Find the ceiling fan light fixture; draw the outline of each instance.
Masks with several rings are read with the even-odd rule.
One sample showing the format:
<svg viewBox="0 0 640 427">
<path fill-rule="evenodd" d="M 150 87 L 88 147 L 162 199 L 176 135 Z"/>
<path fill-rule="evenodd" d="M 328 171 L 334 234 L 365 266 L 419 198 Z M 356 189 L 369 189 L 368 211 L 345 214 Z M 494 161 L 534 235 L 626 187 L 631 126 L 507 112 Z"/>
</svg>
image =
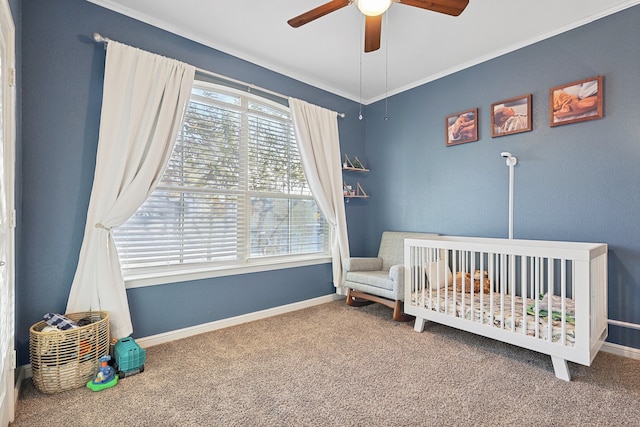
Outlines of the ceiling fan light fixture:
<svg viewBox="0 0 640 427">
<path fill-rule="evenodd" d="M 368 16 L 378 16 L 383 14 L 392 4 L 393 0 L 355 0 L 356 5 L 359 10 L 364 14 Z"/>
</svg>

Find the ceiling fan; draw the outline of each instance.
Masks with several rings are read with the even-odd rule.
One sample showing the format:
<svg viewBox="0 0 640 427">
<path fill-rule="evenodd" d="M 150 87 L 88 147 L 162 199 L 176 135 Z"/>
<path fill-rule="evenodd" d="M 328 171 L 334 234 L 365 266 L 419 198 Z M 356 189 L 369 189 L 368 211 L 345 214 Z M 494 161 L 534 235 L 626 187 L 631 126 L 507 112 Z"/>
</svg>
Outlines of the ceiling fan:
<svg viewBox="0 0 640 427">
<path fill-rule="evenodd" d="M 297 28 L 316 19 L 356 2 L 355 3 L 359 10 L 366 16 L 365 23 L 365 31 L 364 52 L 371 52 L 379 49 L 381 36 L 382 16 L 393 3 L 399 3 L 453 16 L 457 16 L 461 14 L 468 5 L 469 0 L 437 0 L 433 1 L 421 0 L 333 0 L 308 11 L 287 21 L 292 27 Z"/>
</svg>

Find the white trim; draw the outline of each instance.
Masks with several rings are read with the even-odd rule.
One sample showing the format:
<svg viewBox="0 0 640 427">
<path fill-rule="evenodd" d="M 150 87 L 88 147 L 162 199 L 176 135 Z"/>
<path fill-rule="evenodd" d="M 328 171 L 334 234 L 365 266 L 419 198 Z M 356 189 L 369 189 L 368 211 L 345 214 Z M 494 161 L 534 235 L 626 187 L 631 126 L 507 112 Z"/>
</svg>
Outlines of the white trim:
<svg viewBox="0 0 640 427">
<path fill-rule="evenodd" d="M 263 310 L 225 319 L 159 334 L 147 337 L 135 339 L 137 343 L 144 348 L 166 343 L 200 334 L 217 330 L 283 314 L 314 306 L 334 301 L 344 297 L 336 294 L 332 294 L 299 302 Z"/>
<path fill-rule="evenodd" d="M 32 378 L 32 369 L 30 364 L 21 366 L 18 370 L 18 375 L 15 382 L 14 393 L 14 407 L 17 409 L 18 402 L 19 398 L 19 394 L 21 387 L 22 383 L 24 380 Z"/>
<path fill-rule="evenodd" d="M 8 316 L 2 315 L 2 322 L 8 321 L 8 344 L 1 352 L 0 357 L 10 356 L 9 366 L 5 366 L 0 376 L 0 392 L 3 396 L 0 405 L 0 425 L 14 420 L 17 401 L 17 396 L 13 387 L 16 364 L 15 359 L 15 320 L 14 316 L 16 304 L 15 299 L 15 225 L 12 219 L 15 208 L 15 202 L 16 124 L 15 37 L 15 21 L 8 0 L 1 0 L 0 5 L 0 21 L 3 55 L 1 64 L 2 68 L 1 94 L 2 98 L 0 111 L 3 126 L 1 143 L 3 153 L 2 178 L 4 182 L 5 214 L 8 221 L 6 233 L 6 241 L 2 244 L 7 246 L 4 261 L 6 272 L 6 283 L 2 286 L 8 290 L 8 300 L 3 302 L 10 311 Z M 4 341 L 7 337 L 0 338 Z"/>
<path fill-rule="evenodd" d="M 125 275 L 125 284 L 127 289 L 166 284 L 195 280 L 244 274 L 276 270 L 317 265 L 331 263 L 331 258 L 326 256 L 321 257 L 293 259 L 276 261 L 248 263 L 243 265 L 237 265 L 218 267 L 209 267 L 170 271 L 159 271 L 145 274 Z"/>
<path fill-rule="evenodd" d="M 601 351 L 602 351 L 620 356 L 637 360 L 640 360 L 640 350 L 632 347 L 623 346 L 618 344 L 606 342 L 601 346 Z"/>
</svg>

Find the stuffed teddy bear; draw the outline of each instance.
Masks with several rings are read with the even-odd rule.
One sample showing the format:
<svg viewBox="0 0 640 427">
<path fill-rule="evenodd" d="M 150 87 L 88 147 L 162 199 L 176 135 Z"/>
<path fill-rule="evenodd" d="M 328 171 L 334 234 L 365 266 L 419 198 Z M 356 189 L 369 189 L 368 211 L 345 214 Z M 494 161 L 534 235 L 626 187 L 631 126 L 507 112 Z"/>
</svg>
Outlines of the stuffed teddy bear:
<svg viewBox="0 0 640 427">
<path fill-rule="evenodd" d="M 483 293 L 489 293 L 491 289 L 491 285 L 490 280 L 486 271 L 475 270 L 473 277 L 474 287 L 474 293 L 480 293 L 481 281 L 482 283 Z M 458 290 L 464 287 L 464 292 L 469 293 L 471 292 L 471 274 L 467 272 L 456 272 L 456 286 Z"/>
</svg>

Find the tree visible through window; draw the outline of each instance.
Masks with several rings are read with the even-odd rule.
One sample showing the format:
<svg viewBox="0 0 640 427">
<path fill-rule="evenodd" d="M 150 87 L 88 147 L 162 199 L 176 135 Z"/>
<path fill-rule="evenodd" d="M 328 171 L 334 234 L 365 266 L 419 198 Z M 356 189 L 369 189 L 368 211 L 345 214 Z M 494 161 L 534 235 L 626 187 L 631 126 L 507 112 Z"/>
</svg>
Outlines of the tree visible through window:
<svg viewBox="0 0 640 427">
<path fill-rule="evenodd" d="M 241 264 L 255 258 L 284 257 L 313 254 L 326 255 L 329 251 L 329 228 L 310 192 L 301 165 L 288 108 L 250 94 L 202 82 L 195 82 L 183 125 L 167 168 L 158 186 L 141 208 L 122 226 L 113 231 L 123 267 L 127 271 L 144 268 L 195 266 L 203 264 Z"/>
</svg>

